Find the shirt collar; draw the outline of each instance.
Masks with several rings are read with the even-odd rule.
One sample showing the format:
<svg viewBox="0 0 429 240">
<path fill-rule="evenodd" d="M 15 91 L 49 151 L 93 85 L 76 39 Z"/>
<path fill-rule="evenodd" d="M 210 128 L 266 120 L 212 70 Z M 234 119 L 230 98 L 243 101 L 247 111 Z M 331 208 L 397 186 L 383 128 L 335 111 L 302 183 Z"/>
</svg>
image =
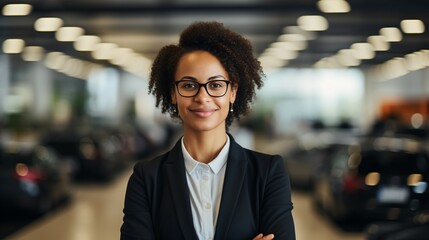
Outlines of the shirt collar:
<svg viewBox="0 0 429 240">
<path fill-rule="evenodd" d="M 227 136 L 227 140 L 220 152 L 210 163 L 206 164 L 199 162 L 192 158 L 192 157 L 186 149 L 183 140 L 183 136 L 181 140 L 181 145 L 183 156 L 184 158 L 186 171 L 189 173 L 193 173 L 192 172 L 199 164 L 208 165 L 213 172 L 214 174 L 218 174 L 225 164 L 226 164 L 229 151 L 230 147 L 230 140 L 228 134 Z"/>
</svg>

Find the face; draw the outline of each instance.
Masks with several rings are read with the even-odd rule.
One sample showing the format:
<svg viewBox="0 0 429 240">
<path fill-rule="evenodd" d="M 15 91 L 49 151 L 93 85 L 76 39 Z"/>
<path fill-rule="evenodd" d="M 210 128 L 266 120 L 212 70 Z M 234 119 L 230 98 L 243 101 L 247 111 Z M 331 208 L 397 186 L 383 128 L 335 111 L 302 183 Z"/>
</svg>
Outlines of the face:
<svg viewBox="0 0 429 240">
<path fill-rule="evenodd" d="M 237 88 L 230 83 L 224 96 L 218 97 L 210 96 L 204 87 L 200 87 L 198 94 L 192 97 L 184 97 L 180 95 L 175 84 L 172 94 L 172 100 L 173 104 L 177 104 L 178 113 L 184 124 L 185 130 L 204 131 L 218 130 L 225 131 L 225 121 L 229 111 L 230 103 L 234 103 L 236 95 Z M 179 61 L 175 75 L 175 81 L 180 81 L 187 80 L 202 84 L 216 80 L 229 80 L 229 75 L 217 58 L 208 52 L 204 51 L 193 51 L 182 56 Z M 215 88 L 220 85 L 210 83 L 206 87 L 216 91 Z"/>
</svg>

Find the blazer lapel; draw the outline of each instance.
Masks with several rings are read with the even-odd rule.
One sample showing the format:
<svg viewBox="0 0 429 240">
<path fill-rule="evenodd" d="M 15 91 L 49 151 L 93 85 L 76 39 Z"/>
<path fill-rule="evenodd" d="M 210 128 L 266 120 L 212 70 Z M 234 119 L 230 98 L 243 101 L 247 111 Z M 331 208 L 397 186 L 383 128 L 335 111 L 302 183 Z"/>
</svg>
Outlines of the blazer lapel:
<svg viewBox="0 0 429 240">
<path fill-rule="evenodd" d="M 230 149 L 227 162 L 227 167 L 225 175 L 224 183 L 221 200 L 220 208 L 218 217 L 217 222 L 215 234 L 215 240 L 221 240 L 226 239 L 226 233 L 227 233 L 232 220 L 232 217 L 234 213 L 239 200 L 239 197 L 243 183 L 246 170 L 247 162 L 243 150 L 234 140 L 231 135 L 229 135 L 231 143 Z"/>
<path fill-rule="evenodd" d="M 195 230 L 193 223 L 189 196 L 188 191 L 189 193 L 185 172 L 185 168 L 183 156 L 181 148 L 181 144 L 180 139 L 171 151 L 166 162 L 166 166 L 169 184 L 173 203 L 175 207 L 178 222 L 183 232 L 183 236 L 187 239 L 198 239 Z"/>
</svg>

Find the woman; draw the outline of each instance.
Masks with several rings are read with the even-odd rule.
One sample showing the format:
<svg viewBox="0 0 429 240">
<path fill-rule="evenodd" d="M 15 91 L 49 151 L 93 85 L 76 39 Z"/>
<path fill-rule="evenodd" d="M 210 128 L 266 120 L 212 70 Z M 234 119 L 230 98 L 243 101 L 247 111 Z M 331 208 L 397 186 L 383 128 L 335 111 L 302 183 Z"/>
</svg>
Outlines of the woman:
<svg viewBox="0 0 429 240">
<path fill-rule="evenodd" d="M 179 44 L 163 47 L 154 62 L 150 78 L 149 91 L 156 96 L 156 105 L 161 107 L 163 113 L 168 112 L 174 118 L 179 118 L 183 125 L 183 136 L 170 151 L 152 160 L 138 163 L 129 181 L 125 199 L 124 222 L 121 228 L 121 239 L 230 239 L 234 240 L 245 239 L 295 239 L 294 226 L 291 213 L 292 209 L 290 185 L 281 157 L 268 155 L 245 149 L 238 145 L 226 131 L 234 118 L 238 118 L 248 111 L 255 94 L 255 89 L 262 86 L 262 70 L 258 61 L 254 58 L 251 45 L 246 39 L 216 22 L 200 22 L 189 26 L 181 35 Z"/>
</svg>

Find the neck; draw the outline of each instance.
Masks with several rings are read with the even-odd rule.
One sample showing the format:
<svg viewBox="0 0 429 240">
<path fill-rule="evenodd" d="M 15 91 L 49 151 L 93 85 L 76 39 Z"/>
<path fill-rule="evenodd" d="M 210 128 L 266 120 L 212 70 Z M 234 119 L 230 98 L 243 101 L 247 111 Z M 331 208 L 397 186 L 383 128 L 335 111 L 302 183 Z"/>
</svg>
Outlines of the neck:
<svg viewBox="0 0 429 240">
<path fill-rule="evenodd" d="M 186 149 L 191 156 L 196 160 L 203 163 L 208 163 L 212 161 L 219 153 L 225 144 L 227 138 L 226 131 L 222 131 L 214 132 L 211 131 L 207 132 L 202 132 L 186 131 L 185 129 L 184 134 L 184 139 L 183 139 Z"/>
</svg>

